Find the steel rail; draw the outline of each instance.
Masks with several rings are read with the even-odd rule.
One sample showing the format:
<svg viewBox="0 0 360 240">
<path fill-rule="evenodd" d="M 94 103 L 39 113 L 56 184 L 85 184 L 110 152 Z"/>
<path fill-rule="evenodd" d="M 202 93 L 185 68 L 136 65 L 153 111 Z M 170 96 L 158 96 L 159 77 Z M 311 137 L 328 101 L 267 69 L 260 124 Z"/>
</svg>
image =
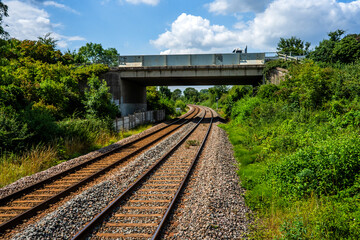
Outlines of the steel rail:
<svg viewBox="0 0 360 240">
<path fill-rule="evenodd" d="M 108 171 L 112 168 L 121 163 L 132 157 L 152 144 L 160 140 L 166 136 L 173 132 L 185 124 L 193 118 L 184 119 L 194 113 L 197 114 L 198 108 L 193 108 L 193 110 L 179 119 L 166 126 L 159 129 L 151 133 L 145 135 L 135 140 L 121 146 L 120 147 L 103 154 L 71 168 L 30 186 L 0 199 L 0 205 L 4 205 L 8 202 L 12 200 L 20 197 L 34 190 L 52 182 L 62 177 L 75 172 L 97 161 L 137 142 L 146 138 L 153 134 L 165 129 L 172 125 L 173 125 L 182 120 L 186 120 L 184 122 L 164 135 L 145 145 L 124 157 L 118 160 L 110 165 L 103 168 L 86 178 L 72 185 L 63 191 L 53 195 L 55 196 L 51 197 L 36 205 L 30 209 L 25 211 L 5 222 L 0 225 L 0 234 L 4 233 L 7 230 L 14 227 L 19 224 L 24 220 L 36 215 L 38 211 L 41 211 L 45 209 L 51 204 L 55 203 L 62 198 L 68 195 L 77 189 L 81 186 L 89 182 Z"/>
<path fill-rule="evenodd" d="M 213 119 L 213 113 L 211 110 L 211 119 L 209 127 L 205 136 L 196 155 L 193 160 L 186 174 L 174 196 L 160 223 L 156 230 L 151 239 L 154 240 L 159 238 L 160 236 L 161 231 L 163 228 L 169 216 L 175 205 L 176 200 L 177 201 L 181 191 L 184 189 L 185 184 L 188 180 L 195 165 L 200 156 L 205 145 L 207 139 L 212 127 Z"/>
<path fill-rule="evenodd" d="M 142 175 L 128 188 L 124 192 L 119 195 L 111 202 L 98 214 L 75 235 L 72 239 L 73 240 L 85 239 L 88 234 L 108 216 L 119 204 L 122 201 L 132 193 L 140 184 L 144 182 L 146 178 L 152 174 L 170 155 L 174 153 L 195 130 L 198 127 L 205 117 L 207 111 L 205 111 L 204 115 L 197 123 L 191 131 L 190 131 L 174 146 L 164 155 L 148 170 Z M 204 144 L 204 140 L 201 146 L 201 148 Z"/>
</svg>

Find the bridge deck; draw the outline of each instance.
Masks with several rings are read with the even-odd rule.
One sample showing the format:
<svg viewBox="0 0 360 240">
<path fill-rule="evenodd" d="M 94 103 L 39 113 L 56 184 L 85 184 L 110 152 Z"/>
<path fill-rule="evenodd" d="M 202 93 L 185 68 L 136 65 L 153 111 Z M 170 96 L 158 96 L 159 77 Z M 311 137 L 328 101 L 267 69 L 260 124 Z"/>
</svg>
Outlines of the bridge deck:
<svg viewBox="0 0 360 240">
<path fill-rule="evenodd" d="M 265 60 L 265 53 L 227 53 L 225 54 L 201 54 L 167 55 L 152 55 L 130 56 L 120 56 L 120 67 L 144 67 L 167 66 L 209 66 L 236 65 L 259 64 L 264 64 Z"/>
</svg>

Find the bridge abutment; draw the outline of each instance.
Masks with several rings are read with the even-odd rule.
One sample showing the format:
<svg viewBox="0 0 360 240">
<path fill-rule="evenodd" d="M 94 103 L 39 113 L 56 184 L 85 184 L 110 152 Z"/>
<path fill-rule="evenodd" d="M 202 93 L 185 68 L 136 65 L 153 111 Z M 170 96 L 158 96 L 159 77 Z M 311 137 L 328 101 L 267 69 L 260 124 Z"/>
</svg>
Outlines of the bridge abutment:
<svg viewBox="0 0 360 240">
<path fill-rule="evenodd" d="M 112 95 L 114 103 L 119 106 L 122 116 L 126 116 L 135 112 L 142 111 L 147 111 L 146 92 L 146 86 L 141 84 L 122 79 L 120 75 L 116 72 L 109 72 L 105 74 L 104 73 L 103 77 L 107 83 L 110 88 L 110 92 Z"/>
</svg>

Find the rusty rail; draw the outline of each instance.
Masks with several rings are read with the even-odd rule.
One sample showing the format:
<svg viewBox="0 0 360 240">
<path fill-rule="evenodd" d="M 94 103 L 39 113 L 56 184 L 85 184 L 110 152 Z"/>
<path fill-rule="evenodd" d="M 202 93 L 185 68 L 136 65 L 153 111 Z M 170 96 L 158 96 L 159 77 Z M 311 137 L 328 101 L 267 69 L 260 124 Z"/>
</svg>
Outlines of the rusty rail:
<svg viewBox="0 0 360 240">
<path fill-rule="evenodd" d="M 127 189 L 117 197 L 106 207 L 97 215 L 74 236 L 71 240 L 85 239 L 89 233 L 91 233 L 95 227 L 99 225 L 116 207 L 136 190 L 136 188 L 146 181 L 145 179 L 149 177 L 153 173 L 160 167 L 162 163 L 178 149 L 180 145 L 184 143 L 187 138 L 191 135 L 204 119 L 206 114 L 205 110 L 204 116 L 199 120 L 194 128 L 190 131 L 173 147 L 164 155 L 148 170 L 140 177 Z M 157 228 L 152 237 L 152 239 L 157 239 L 175 203 L 181 191 L 183 190 L 185 183 L 188 179 L 192 170 L 194 167 L 201 153 L 211 129 L 212 124 L 213 120 L 213 113 L 211 110 L 211 118 L 210 125 L 198 151 L 193 159 L 191 164 L 187 171 L 186 175 L 182 180 L 166 212 Z"/>
<path fill-rule="evenodd" d="M 48 184 L 52 183 L 56 180 L 61 178 L 67 175 L 72 174 L 79 170 L 116 152 L 142 140 L 171 126 L 183 120 L 183 122 L 178 126 L 165 134 L 136 150 L 123 158 L 120 159 L 112 164 L 105 167 L 88 177 L 77 182 L 61 192 L 56 194 L 53 196 L 36 205 L 30 209 L 23 212 L 7 221 L 0 224 L 0 234 L 5 232 L 7 229 L 11 229 L 19 224 L 24 220 L 36 215 L 38 211 L 41 211 L 45 209 L 51 204 L 53 204 L 77 189 L 81 186 L 86 184 L 123 162 L 132 157 L 141 151 L 178 129 L 193 118 L 185 119 L 193 114 L 196 116 L 199 111 L 199 109 L 195 107 L 181 118 L 176 120 L 170 124 L 155 131 L 145 135 L 137 139 L 110 151 L 110 152 L 102 154 L 83 163 L 77 165 L 71 168 L 32 185 L 0 199 L 0 206 L 3 206 L 15 199 L 19 198 Z"/>
</svg>

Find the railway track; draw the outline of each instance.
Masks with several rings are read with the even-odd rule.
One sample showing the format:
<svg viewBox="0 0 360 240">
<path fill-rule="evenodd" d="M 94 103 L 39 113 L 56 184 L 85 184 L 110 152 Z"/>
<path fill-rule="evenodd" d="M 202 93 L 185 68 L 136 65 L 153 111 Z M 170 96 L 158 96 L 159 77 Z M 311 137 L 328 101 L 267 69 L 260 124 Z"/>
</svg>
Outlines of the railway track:
<svg viewBox="0 0 360 240">
<path fill-rule="evenodd" d="M 119 239 L 137 239 L 141 238 L 152 239 L 158 239 L 164 226 L 176 201 L 184 187 L 196 162 L 200 155 L 212 126 L 213 118 L 213 114 L 212 110 L 206 110 L 201 118 L 193 129 L 181 139 L 179 143 L 177 144 L 162 157 L 157 162 L 126 190 L 115 199 L 100 213 L 71 239 L 74 240 L 89 238 L 100 239 L 114 238 Z"/>
<path fill-rule="evenodd" d="M 135 156 L 146 149 L 151 147 L 162 139 L 181 127 L 196 116 L 200 110 L 198 107 L 193 107 L 188 113 L 173 123 L 159 129 L 109 152 L 101 155 L 37 183 L 0 199 L 0 234 L 4 233 L 5 231 L 14 227 L 26 220 L 38 214 L 38 212 L 47 209 L 50 205 L 55 203 L 90 182 L 96 179 L 125 161 Z"/>
</svg>

